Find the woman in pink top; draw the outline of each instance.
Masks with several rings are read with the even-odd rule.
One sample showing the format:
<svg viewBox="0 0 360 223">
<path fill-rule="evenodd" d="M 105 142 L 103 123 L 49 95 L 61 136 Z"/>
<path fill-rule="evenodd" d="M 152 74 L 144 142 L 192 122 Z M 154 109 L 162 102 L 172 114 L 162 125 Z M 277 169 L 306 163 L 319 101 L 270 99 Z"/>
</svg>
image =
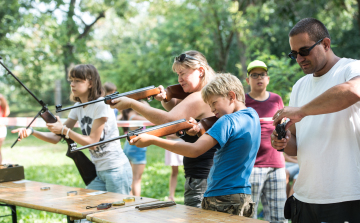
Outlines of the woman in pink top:
<svg viewBox="0 0 360 223">
<path fill-rule="evenodd" d="M 0 96 L 0 117 L 7 117 L 10 113 L 9 105 L 8 105 L 7 101 L 3 95 L 1 93 Z M 0 166 L 2 163 L 2 157 L 1 150 L 2 144 L 4 141 L 6 137 L 7 133 L 7 129 L 5 125 L 0 124 Z"/>
</svg>

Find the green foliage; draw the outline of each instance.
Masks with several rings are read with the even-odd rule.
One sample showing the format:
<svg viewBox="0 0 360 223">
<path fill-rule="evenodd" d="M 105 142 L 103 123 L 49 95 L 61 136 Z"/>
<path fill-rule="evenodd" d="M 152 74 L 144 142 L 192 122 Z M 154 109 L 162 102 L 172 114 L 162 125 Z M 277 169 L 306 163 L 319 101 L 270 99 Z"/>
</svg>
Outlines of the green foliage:
<svg viewBox="0 0 360 223">
<path fill-rule="evenodd" d="M 270 0 L 232 1 L 213 0 L 209 1 L 187 0 L 161 0 L 81 1 L 78 5 L 71 1 L 57 0 L 23 1 L 15 2 L 6 0 L 7 7 L 0 8 L 0 20 L 3 24 L 0 28 L 0 53 L 4 58 L 5 64 L 40 98 L 48 104 L 54 104 L 53 92 L 55 80 L 62 79 L 62 103 L 69 103 L 68 99 L 70 91 L 64 75 L 71 66 L 78 63 L 92 63 L 99 69 L 103 82 L 109 81 L 116 84 L 119 91 L 123 92 L 151 85 L 168 85 L 177 83 L 177 76 L 171 69 L 173 58 L 186 50 L 194 49 L 204 53 L 214 70 L 233 73 L 243 80 L 246 75 L 244 71 L 248 63 L 260 55 L 274 55 L 270 58 L 273 64 L 277 59 L 282 66 L 290 65 L 289 69 L 281 68 L 282 76 L 293 83 L 298 75 L 292 63 L 286 62 L 283 57 L 290 49 L 288 42 L 288 33 L 295 23 L 306 16 L 320 19 L 327 27 L 332 37 L 332 47 L 337 55 L 342 57 L 359 58 L 360 36 L 358 20 L 359 14 L 356 0 L 318 0 L 314 1 Z M 2 76 L 0 71 L 0 86 L 4 95 L 13 103 L 22 108 L 37 103 L 10 77 Z M 290 88 L 280 81 L 281 84 L 274 85 L 274 91 L 280 92 L 283 97 Z"/>
</svg>

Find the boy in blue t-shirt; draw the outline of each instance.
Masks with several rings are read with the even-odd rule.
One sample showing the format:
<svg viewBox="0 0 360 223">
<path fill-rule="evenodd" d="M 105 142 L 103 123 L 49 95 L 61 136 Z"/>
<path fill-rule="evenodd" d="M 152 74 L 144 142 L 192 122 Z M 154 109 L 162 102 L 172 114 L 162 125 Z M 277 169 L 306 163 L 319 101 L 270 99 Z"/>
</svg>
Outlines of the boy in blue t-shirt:
<svg viewBox="0 0 360 223">
<path fill-rule="evenodd" d="M 219 120 L 203 135 L 194 143 L 176 142 L 145 134 L 141 134 L 129 142 L 139 147 L 144 147 L 152 144 L 163 148 L 175 153 L 188 157 L 197 157 L 217 145 L 217 150 L 214 157 L 214 163 L 210 171 L 208 178 L 208 187 L 204 195 L 202 206 L 203 209 L 218 211 L 242 216 L 251 217 L 254 212 L 254 204 L 251 199 L 251 186 L 249 179 L 260 144 L 261 132 L 259 117 L 255 110 L 245 106 L 245 97 L 243 87 L 239 79 L 230 74 L 218 74 L 215 78 L 208 83 L 202 90 L 202 99 L 211 106 L 212 111 Z M 200 129 L 196 125 L 189 133 L 198 132 Z"/>
</svg>

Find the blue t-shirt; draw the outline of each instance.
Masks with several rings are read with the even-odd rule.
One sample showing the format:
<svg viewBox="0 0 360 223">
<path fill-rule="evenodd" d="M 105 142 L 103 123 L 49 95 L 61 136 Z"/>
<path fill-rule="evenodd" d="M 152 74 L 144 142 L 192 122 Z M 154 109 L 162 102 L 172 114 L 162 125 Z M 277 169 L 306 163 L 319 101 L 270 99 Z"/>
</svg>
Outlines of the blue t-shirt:
<svg viewBox="0 0 360 223">
<path fill-rule="evenodd" d="M 256 157 L 260 145 L 261 137 L 261 130 L 259 117 L 256 111 L 252 108 L 245 108 L 234 113 L 223 116 L 206 132 L 218 142 L 217 149 L 214 158 L 214 163 L 210 171 L 207 181 L 208 187 L 203 197 L 208 197 L 228 195 L 242 193 L 247 194 L 251 194 L 251 186 L 249 179 Z"/>
</svg>

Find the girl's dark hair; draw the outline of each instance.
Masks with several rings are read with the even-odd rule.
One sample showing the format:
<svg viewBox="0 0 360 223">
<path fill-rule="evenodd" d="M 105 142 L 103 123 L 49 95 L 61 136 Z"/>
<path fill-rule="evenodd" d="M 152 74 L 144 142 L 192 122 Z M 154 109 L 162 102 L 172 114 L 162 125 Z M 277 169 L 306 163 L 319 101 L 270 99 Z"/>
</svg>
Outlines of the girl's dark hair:
<svg viewBox="0 0 360 223">
<path fill-rule="evenodd" d="M 93 65 L 87 64 L 80 64 L 71 69 L 69 73 L 69 79 L 78 78 L 82 80 L 89 80 L 92 86 L 89 93 L 88 97 L 88 101 L 95 100 L 102 96 L 104 96 L 105 93 L 103 88 L 102 87 L 101 83 L 100 76 L 97 70 Z M 73 93 L 71 93 L 70 97 L 70 101 L 81 102 L 80 98 L 76 97 L 74 97 Z"/>
<path fill-rule="evenodd" d="M 133 109 L 131 108 L 126 109 L 122 110 L 122 116 L 121 120 L 127 121 L 128 119 L 129 121 L 129 114 Z M 129 129 L 129 127 L 122 127 L 124 132 L 127 132 Z"/>
</svg>

